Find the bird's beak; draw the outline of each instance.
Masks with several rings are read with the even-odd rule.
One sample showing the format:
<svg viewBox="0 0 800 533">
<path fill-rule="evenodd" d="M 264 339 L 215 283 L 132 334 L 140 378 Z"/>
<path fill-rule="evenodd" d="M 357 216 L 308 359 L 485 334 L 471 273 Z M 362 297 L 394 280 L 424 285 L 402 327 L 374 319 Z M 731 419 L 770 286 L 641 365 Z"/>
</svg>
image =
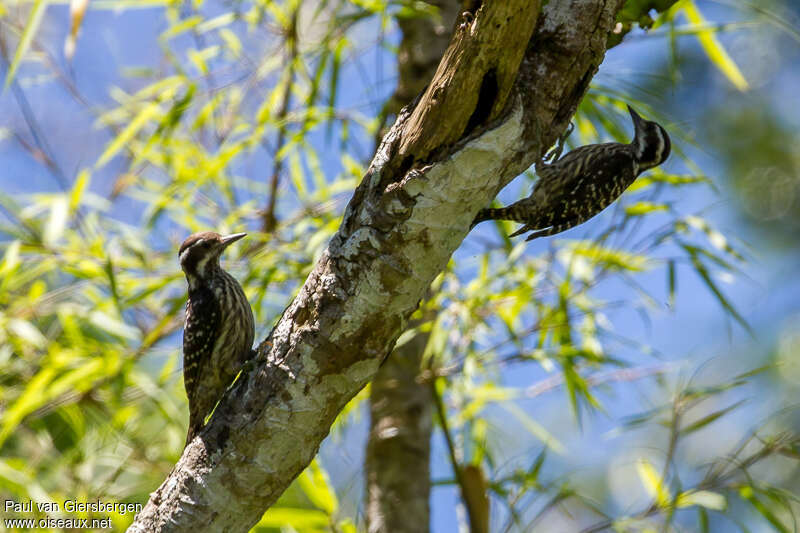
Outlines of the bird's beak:
<svg viewBox="0 0 800 533">
<path fill-rule="evenodd" d="M 638 132 L 646 121 L 629 105 L 627 107 L 630 114 L 634 123 L 635 128 Z"/>
<path fill-rule="evenodd" d="M 222 248 L 225 248 L 237 241 L 241 239 L 247 235 L 247 233 L 236 233 L 221 237 Z"/>
</svg>

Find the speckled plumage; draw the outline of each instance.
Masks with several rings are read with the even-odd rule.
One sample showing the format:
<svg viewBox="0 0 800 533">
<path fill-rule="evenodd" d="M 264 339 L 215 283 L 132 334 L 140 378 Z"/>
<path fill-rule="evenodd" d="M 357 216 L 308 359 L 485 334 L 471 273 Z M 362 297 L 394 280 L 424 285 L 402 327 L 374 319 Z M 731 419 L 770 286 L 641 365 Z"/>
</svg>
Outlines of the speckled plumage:
<svg viewBox="0 0 800 533">
<path fill-rule="evenodd" d="M 190 441 L 202 427 L 206 418 L 246 361 L 250 358 L 254 334 L 254 322 L 251 308 L 239 283 L 219 266 L 219 258 L 224 249 L 245 235 L 239 234 L 224 236 L 211 232 L 195 233 L 185 240 L 179 251 L 179 258 L 189 286 L 183 340 L 184 382 L 189 402 L 190 417 L 186 443 Z"/>
<path fill-rule="evenodd" d="M 633 109 L 629 107 L 635 128 L 634 138 L 630 144 L 608 143 L 583 146 L 573 150 L 552 164 L 538 164 L 536 169 L 539 179 L 530 196 L 504 208 L 480 210 L 472 225 L 491 219 L 516 221 L 525 224 L 510 237 L 532 231 L 526 240 L 559 233 L 583 223 L 598 214 L 620 196 L 643 171 L 661 164 L 669 155 L 671 146 L 669 136 L 659 124 L 642 119 Z"/>
</svg>

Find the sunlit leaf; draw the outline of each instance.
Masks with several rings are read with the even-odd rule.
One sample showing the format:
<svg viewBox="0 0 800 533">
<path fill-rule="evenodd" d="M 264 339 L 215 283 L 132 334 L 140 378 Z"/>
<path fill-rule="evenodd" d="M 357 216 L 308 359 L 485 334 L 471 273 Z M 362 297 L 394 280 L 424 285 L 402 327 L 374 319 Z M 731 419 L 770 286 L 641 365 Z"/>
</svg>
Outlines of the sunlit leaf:
<svg viewBox="0 0 800 533">
<path fill-rule="evenodd" d="M 314 505 L 326 513 L 330 516 L 334 515 L 338 508 L 338 500 L 333 489 L 330 484 L 330 480 L 327 473 L 321 467 L 318 460 L 314 460 L 303 472 L 298 478 L 298 482 L 304 493 Z"/>
<path fill-rule="evenodd" d="M 8 330 L 21 339 L 35 347 L 40 348 L 44 348 L 47 343 L 46 337 L 29 321 L 17 318 L 14 318 L 9 321 L 7 325 Z"/>
<path fill-rule="evenodd" d="M 537 438 L 544 444 L 558 454 L 562 455 L 566 453 L 566 449 L 563 444 L 542 426 L 515 404 L 511 402 L 507 402 L 500 405 L 519 421 L 527 431 Z"/>
<path fill-rule="evenodd" d="M 101 168 L 135 137 L 138 132 L 150 121 L 162 113 L 161 107 L 156 103 L 150 103 L 142 108 L 140 111 L 107 147 L 98 159 L 95 165 L 96 170 Z"/>
<path fill-rule="evenodd" d="M 78 174 L 69 196 L 69 210 L 74 211 L 80 204 L 84 193 L 89 183 L 91 175 L 88 169 L 84 169 Z"/>
<path fill-rule="evenodd" d="M 664 204 L 658 204 L 644 201 L 640 201 L 630 205 L 625 206 L 625 213 L 629 216 L 643 216 L 655 212 L 668 211 L 668 206 Z"/>
<path fill-rule="evenodd" d="M 21 242 L 18 240 L 14 240 L 8 244 L 2 259 L 0 262 L 0 275 L 7 275 L 16 268 L 20 261 L 20 254 Z"/>
<path fill-rule="evenodd" d="M 53 365 L 47 365 L 42 369 L 26 383 L 24 391 L 4 412 L 0 421 L 0 445 L 6 441 L 24 417 L 42 405 L 48 399 L 44 393 L 44 391 L 52 380 L 57 374 L 57 368 Z"/>
<path fill-rule="evenodd" d="M 68 220 L 69 210 L 68 198 L 64 196 L 58 196 L 52 200 L 50 208 L 50 214 L 47 221 L 43 235 L 43 239 L 46 244 L 53 244 L 62 237 Z"/>
<path fill-rule="evenodd" d="M 676 500 L 675 506 L 679 508 L 693 506 L 698 506 L 717 511 L 724 511 L 727 505 L 725 496 L 711 491 L 701 490 L 697 491 L 689 491 L 679 494 Z"/>
<path fill-rule="evenodd" d="M 319 510 L 300 508 L 280 507 L 274 506 L 265 513 L 258 524 L 258 527 L 266 527 L 279 528 L 283 526 L 288 526 L 298 530 L 305 528 L 323 528 L 330 524 L 330 517 L 324 512 Z"/>
<path fill-rule="evenodd" d="M 28 50 L 35 34 L 36 34 L 49 2 L 48 0 L 34 0 L 32 7 L 12 60 L 8 68 L 3 88 L 7 88 L 13 81 L 17 70 L 21 62 Z"/>
<path fill-rule="evenodd" d="M 204 33 L 219 29 L 230 24 L 236 20 L 237 14 L 234 12 L 228 12 L 204 21 L 196 27 L 199 33 Z"/>
<path fill-rule="evenodd" d="M 709 58 L 739 91 L 745 91 L 749 89 L 749 85 L 736 64 L 731 58 L 716 37 L 714 30 L 710 29 L 698 33 L 698 40 Z M 706 21 L 704 17 L 693 1 L 685 0 L 681 5 L 683 12 L 691 23 L 700 26 L 704 25 Z"/>
<path fill-rule="evenodd" d="M 668 507 L 670 502 L 669 492 L 665 486 L 662 477 L 651 463 L 645 459 L 638 459 L 636 465 L 637 471 L 644 487 L 647 492 L 655 501 L 658 505 L 664 508 Z"/>
<path fill-rule="evenodd" d="M 138 329 L 130 326 L 111 316 L 101 311 L 97 310 L 89 314 L 89 322 L 102 330 L 110 334 L 131 340 L 138 340 L 140 333 Z"/>
</svg>

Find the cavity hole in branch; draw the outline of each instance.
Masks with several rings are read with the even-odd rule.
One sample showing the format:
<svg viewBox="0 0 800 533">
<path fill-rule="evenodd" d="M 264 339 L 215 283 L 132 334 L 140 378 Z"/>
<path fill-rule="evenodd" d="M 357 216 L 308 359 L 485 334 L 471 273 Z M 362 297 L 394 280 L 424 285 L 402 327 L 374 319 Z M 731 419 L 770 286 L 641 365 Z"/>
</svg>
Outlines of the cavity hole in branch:
<svg viewBox="0 0 800 533">
<path fill-rule="evenodd" d="M 496 68 L 491 68 L 483 77 L 476 106 L 468 122 L 462 137 L 469 135 L 476 127 L 480 125 L 489 117 L 498 93 L 498 86 Z"/>
</svg>

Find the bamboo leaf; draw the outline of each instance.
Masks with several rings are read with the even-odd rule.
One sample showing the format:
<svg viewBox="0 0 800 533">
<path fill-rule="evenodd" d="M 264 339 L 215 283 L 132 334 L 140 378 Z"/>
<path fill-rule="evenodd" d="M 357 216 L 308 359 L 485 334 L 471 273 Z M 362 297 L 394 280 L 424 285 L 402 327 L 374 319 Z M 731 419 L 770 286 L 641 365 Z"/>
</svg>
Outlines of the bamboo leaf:
<svg viewBox="0 0 800 533">
<path fill-rule="evenodd" d="M 8 331 L 37 348 L 44 348 L 47 343 L 46 337 L 29 321 L 17 318 L 9 320 L 7 327 Z"/>
<path fill-rule="evenodd" d="M 57 369 L 55 364 L 48 364 L 41 369 L 33 378 L 29 380 L 23 393 L 11 405 L 2 416 L 2 423 L 0 423 L 0 445 L 2 445 L 15 429 L 25 416 L 35 410 L 47 401 L 44 391 L 51 381 L 57 374 Z"/>
<path fill-rule="evenodd" d="M 234 12 L 228 12 L 205 21 L 197 26 L 197 31 L 200 33 L 204 33 L 218 29 L 233 23 L 236 19 L 238 15 Z"/>
<path fill-rule="evenodd" d="M 163 32 L 159 37 L 159 39 L 164 41 L 170 39 L 194 28 L 198 26 L 203 20 L 202 16 L 197 15 L 188 17 L 177 24 L 173 25 Z"/>
<path fill-rule="evenodd" d="M 100 169 L 126 145 L 130 142 L 143 127 L 152 119 L 161 114 L 161 107 L 156 103 L 150 103 L 144 107 L 124 129 L 111 142 L 106 149 L 101 155 L 95 165 L 95 169 Z"/>
<path fill-rule="evenodd" d="M 697 506 L 717 511 L 722 511 L 726 509 L 727 503 L 725 496 L 711 491 L 702 490 L 690 491 L 679 494 L 676 500 L 676 507 L 680 508 L 684 507 Z"/>
<path fill-rule="evenodd" d="M 62 195 L 53 199 L 50 209 L 50 214 L 44 230 L 43 240 L 46 244 L 51 245 L 55 243 L 63 234 L 67 223 L 69 212 L 69 208 L 68 199 Z"/>
<path fill-rule="evenodd" d="M 4 254 L 1 262 L 0 260 L 0 274 L 4 277 L 13 271 L 18 265 L 20 261 L 20 255 L 21 241 L 15 240 L 8 244 Z"/>
<path fill-rule="evenodd" d="M 523 426 L 527 430 L 534 436 L 540 440 L 548 447 L 560 455 L 565 455 L 566 449 L 562 443 L 555 437 L 514 403 L 508 402 L 500 405 L 519 421 Z"/>
<path fill-rule="evenodd" d="M 760 500 L 755 495 L 753 488 L 749 486 L 745 486 L 738 491 L 741 498 L 749 502 L 774 528 L 781 533 L 790 533 L 789 529 L 785 527 L 775 514 Z"/>
<path fill-rule="evenodd" d="M 49 0 L 35 0 L 17 47 L 6 76 L 4 84 L 4 89 L 8 87 L 12 82 L 23 57 L 26 53 L 39 26 L 48 4 Z"/>
<path fill-rule="evenodd" d="M 625 213 L 629 216 L 643 216 L 654 212 L 665 211 L 669 209 L 667 205 L 644 201 L 640 201 L 625 207 Z"/>
<path fill-rule="evenodd" d="M 744 403 L 745 399 L 732 405 L 720 410 L 714 412 L 702 418 L 683 428 L 683 433 L 688 434 L 703 428 L 712 423 L 721 417 L 735 409 Z"/>
<path fill-rule="evenodd" d="M 78 175 L 69 195 L 69 210 L 73 211 L 81 204 L 81 200 L 90 180 L 90 174 L 88 169 L 83 169 Z"/>
<path fill-rule="evenodd" d="M 650 462 L 645 459 L 639 459 L 636 465 L 639 476 L 645 489 L 658 505 L 664 508 L 668 507 L 670 502 L 669 494 L 665 486 L 661 476 Z"/>
<path fill-rule="evenodd" d="M 302 508 L 282 507 L 271 507 L 263 516 L 256 528 L 280 528 L 283 526 L 288 526 L 297 531 L 308 530 L 308 528 L 326 528 L 330 523 L 330 519 L 328 515 L 322 511 L 318 510 Z"/>
<path fill-rule="evenodd" d="M 674 260 L 670 259 L 668 262 L 667 275 L 667 281 L 669 300 L 669 306 L 673 308 L 675 304 L 676 284 L 676 268 Z"/>
<path fill-rule="evenodd" d="M 137 328 L 130 326 L 111 316 L 101 311 L 97 310 L 89 314 L 88 318 L 90 323 L 102 330 L 112 335 L 131 340 L 138 340 L 140 336 L 140 332 Z"/>
<path fill-rule="evenodd" d="M 227 28 L 224 28 L 219 31 L 219 36 L 224 42 L 226 47 L 232 56 L 237 59 L 241 56 L 242 44 L 240 40 L 236 34 Z"/>
<path fill-rule="evenodd" d="M 749 85 L 736 64 L 729 55 L 717 38 L 714 30 L 711 29 L 698 32 L 697 37 L 701 45 L 709 58 L 737 89 L 743 92 L 749 90 Z M 690 23 L 701 27 L 707 23 L 705 18 L 697 7 L 695 3 L 691 1 L 686 1 L 682 6 L 683 11 Z"/>
<path fill-rule="evenodd" d="M 718 301 L 727 312 L 746 330 L 752 335 L 753 333 L 749 325 L 739 313 L 727 299 L 722 292 L 713 281 L 707 269 L 698 258 L 696 254 L 690 254 L 690 258 L 695 270 Z"/>
<path fill-rule="evenodd" d="M 298 478 L 298 482 L 304 493 L 314 505 L 323 511 L 329 516 L 334 515 L 338 508 L 338 500 L 332 487 L 328 475 L 320 465 L 318 459 L 315 459 L 303 472 Z"/>
</svg>

